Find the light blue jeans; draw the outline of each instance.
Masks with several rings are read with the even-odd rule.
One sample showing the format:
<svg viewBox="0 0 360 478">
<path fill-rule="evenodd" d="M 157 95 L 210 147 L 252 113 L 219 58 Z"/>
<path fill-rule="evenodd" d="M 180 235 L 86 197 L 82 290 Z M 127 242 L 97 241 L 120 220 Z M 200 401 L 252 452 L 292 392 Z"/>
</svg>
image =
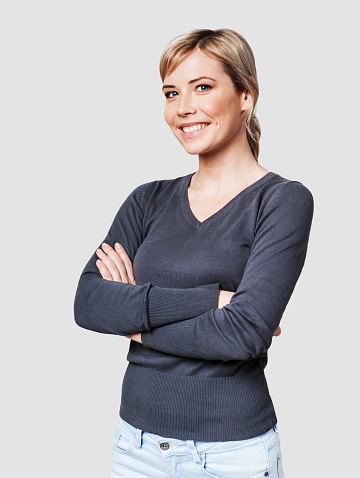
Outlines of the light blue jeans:
<svg viewBox="0 0 360 478">
<path fill-rule="evenodd" d="M 196 478 L 204 477 L 217 478 L 284 478 L 281 456 L 279 434 L 278 436 L 277 425 L 261 436 L 245 440 L 220 442 L 187 441 L 164 437 L 143 431 L 134 427 L 125 421 L 119 416 L 114 434 L 113 453 L 113 461 L 111 478 Z"/>
</svg>

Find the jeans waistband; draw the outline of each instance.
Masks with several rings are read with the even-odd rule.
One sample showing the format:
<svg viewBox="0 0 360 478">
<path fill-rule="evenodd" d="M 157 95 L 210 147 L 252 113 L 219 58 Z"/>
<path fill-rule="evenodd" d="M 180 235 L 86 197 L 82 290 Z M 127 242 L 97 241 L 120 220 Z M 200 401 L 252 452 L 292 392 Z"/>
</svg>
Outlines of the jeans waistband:
<svg viewBox="0 0 360 478">
<path fill-rule="evenodd" d="M 269 449 L 276 441 L 278 436 L 277 424 L 261 436 L 244 440 L 219 442 L 206 442 L 190 440 L 181 440 L 174 438 L 160 436 L 134 427 L 119 416 L 119 424 L 121 429 L 129 434 L 133 437 L 133 447 L 140 449 L 145 442 L 166 454 L 170 454 L 175 452 L 181 454 L 182 452 L 186 453 L 190 450 L 196 463 L 201 463 L 199 453 L 211 450 L 214 452 L 241 446 L 245 446 L 256 440 L 262 440 L 265 446 Z"/>
<path fill-rule="evenodd" d="M 134 427 L 119 416 L 119 423 L 122 430 L 132 435 L 134 440 L 133 444 L 134 448 L 141 448 L 144 440 L 150 444 L 156 447 L 156 449 L 161 450 L 165 454 L 170 454 L 176 451 L 176 453 L 181 453 L 180 449 L 186 447 L 187 452 L 189 448 L 195 462 L 201 464 L 202 462 L 198 453 L 194 440 L 180 440 L 173 438 L 164 437 L 144 431 Z"/>
</svg>

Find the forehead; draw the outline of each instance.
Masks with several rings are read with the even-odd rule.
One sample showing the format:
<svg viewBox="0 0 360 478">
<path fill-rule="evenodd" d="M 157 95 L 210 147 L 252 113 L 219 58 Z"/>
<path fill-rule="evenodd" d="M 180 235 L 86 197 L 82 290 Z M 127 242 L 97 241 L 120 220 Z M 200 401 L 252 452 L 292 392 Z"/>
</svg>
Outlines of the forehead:
<svg viewBox="0 0 360 478">
<path fill-rule="evenodd" d="M 182 61 L 173 72 L 164 78 L 164 84 L 169 83 L 173 84 L 190 81 L 195 78 L 203 76 L 208 76 L 217 80 L 220 80 L 228 76 L 224 71 L 220 61 L 205 54 L 201 50 L 197 48 Z"/>
</svg>

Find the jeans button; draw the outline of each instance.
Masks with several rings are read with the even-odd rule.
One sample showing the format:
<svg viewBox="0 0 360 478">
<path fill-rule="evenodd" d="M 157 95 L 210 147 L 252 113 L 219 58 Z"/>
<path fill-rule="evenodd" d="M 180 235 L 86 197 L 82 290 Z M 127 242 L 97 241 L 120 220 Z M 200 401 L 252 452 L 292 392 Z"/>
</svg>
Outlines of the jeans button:
<svg viewBox="0 0 360 478">
<path fill-rule="evenodd" d="M 163 450 L 168 450 L 170 446 L 169 443 L 165 442 L 161 442 L 163 443 L 160 443 L 160 448 Z"/>
</svg>

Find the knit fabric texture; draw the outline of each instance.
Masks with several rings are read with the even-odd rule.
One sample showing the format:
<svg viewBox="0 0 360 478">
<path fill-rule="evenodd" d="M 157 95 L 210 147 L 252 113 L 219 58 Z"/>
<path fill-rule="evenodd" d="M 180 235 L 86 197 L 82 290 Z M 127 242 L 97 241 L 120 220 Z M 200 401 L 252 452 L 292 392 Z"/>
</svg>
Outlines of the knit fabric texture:
<svg viewBox="0 0 360 478">
<path fill-rule="evenodd" d="M 76 291 L 74 306 L 75 321 L 80 326 L 94 331 L 124 336 L 141 331 L 142 344 L 130 340 L 127 368 L 122 385 L 120 416 L 135 427 L 154 434 L 183 440 L 224 441 L 248 439 L 263 434 L 276 424 L 277 420 L 264 373 L 267 362 L 267 352 L 304 265 L 313 215 L 314 203 L 312 194 L 301 182 L 284 178 L 273 172 L 267 172 L 263 177 L 244 189 L 219 210 L 201 222 L 193 215 L 188 198 L 188 187 L 193 173 L 173 179 L 153 181 L 140 185 L 131 192 L 119 209 L 104 241 L 113 247 L 117 241 L 123 246 L 133 264 L 136 285 L 102 279 L 96 264 L 97 256 L 94 252 L 81 274 Z M 235 292 L 229 304 L 218 309 L 219 289 Z"/>
</svg>

